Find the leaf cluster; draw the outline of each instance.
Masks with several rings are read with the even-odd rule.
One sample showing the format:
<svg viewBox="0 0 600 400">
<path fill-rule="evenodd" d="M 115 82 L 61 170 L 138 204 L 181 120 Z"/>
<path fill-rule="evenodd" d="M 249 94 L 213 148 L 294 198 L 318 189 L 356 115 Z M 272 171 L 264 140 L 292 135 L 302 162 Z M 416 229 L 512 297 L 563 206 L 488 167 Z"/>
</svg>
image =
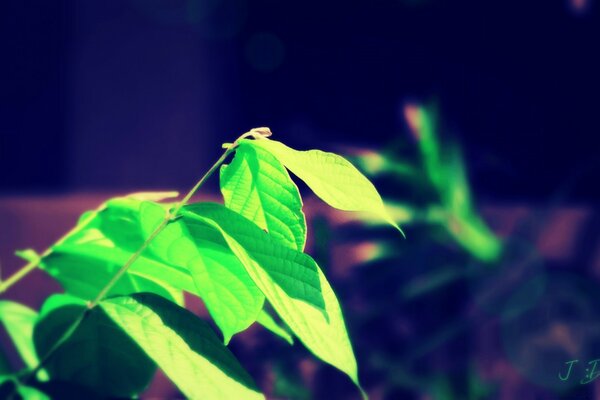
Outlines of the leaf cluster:
<svg viewBox="0 0 600 400">
<path fill-rule="evenodd" d="M 108 200 L 101 207 L 83 214 L 75 228 L 40 256 L 30 250 L 19 254 L 37 265 L 61 283 L 65 293 L 50 296 L 38 312 L 8 300 L 0 301 L 0 317 L 24 362 L 25 369 L 16 373 L 2 371 L 0 391 L 18 397 L 44 399 L 60 390 L 82 391 L 104 397 L 135 397 L 147 387 L 157 368 L 161 369 L 186 397 L 209 399 L 264 398 L 261 392 L 227 346 L 233 336 L 258 323 L 290 343 L 297 339 L 318 358 L 343 372 L 360 388 L 356 361 L 336 295 L 315 260 L 304 252 L 307 230 L 301 196 L 288 171 L 300 178 L 319 197 L 334 208 L 347 211 L 369 212 L 399 229 L 387 213 L 378 191 L 350 162 L 338 155 L 317 150 L 298 151 L 262 135 L 254 135 L 255 140 L 240 138 L 230 146 L 225 155 L 236 152 L 229 165 L 221 165 L 219 178 L 224 204 L 204 202 L 185 204 L 203 180 L 180 202 L 174 202 L 174 193 L 142 193 Z M 184 308 L 184 292 L 201 297 L 220 332 L 220 336 L 205 322 Z"/>
</svg>

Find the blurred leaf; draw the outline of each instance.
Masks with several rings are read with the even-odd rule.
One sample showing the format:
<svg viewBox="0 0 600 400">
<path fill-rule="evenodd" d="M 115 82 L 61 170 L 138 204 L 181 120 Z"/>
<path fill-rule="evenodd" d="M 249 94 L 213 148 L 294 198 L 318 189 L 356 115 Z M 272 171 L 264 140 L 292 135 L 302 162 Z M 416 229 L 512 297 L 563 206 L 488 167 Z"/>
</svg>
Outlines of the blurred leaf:
<svg viewBox="0 0 600 400">
<path fill-rule="evenodd" d="M 19 257 L 28 262 L 37 262 L 41 259 L 39 255 L 35 250 L 28 248 L 29 249 L 19 250 L 15 251 L 15 255 Z"/>
<path fill-rule="evenodd" d="M 35 388 L 21 384 L 20 382 L 5 376 L 0 376 L 0 399 L 21 400 L 48 400 L 51 398 Z"/>
<path fill-rule="evenodd" d="M 399 177 L 404 180 L 416 178 L 418 171 L 412 163 L 399 161 L 390 156 L 368 149 L 354 149 L 354 153 L 350 160 L 370 177 L 378 176 L 383 174 L 387 174 Z"/>
<path fill-rule="evenodd" d="M 444 169 L 446 177 L 442 195 L 442 202 L 449 215 L 446 224 L 448 230 L 461 245 L 474 256 L 483 261 L 493 261 L 499 258 L 501 248 L 501 244 L 499 240 L 477 214 L 473 207 L 472 201 L 461 153 L 457 146 L 450 146 L 447 155 Z"/>
<path fill-rule="evenodd" d="M 257 322 L 273 333 L 281 338 L 287 342 L 291 345 L 293 345 L 293 338 L 286 328 L 282 327 L 274 320 L 272 316 L 263 309 L 258 315 Z"/>
<path fill-rule="evenodd" d="M 460 148 L 452 143 L 442 146 L 438 137 L 435 108 L 410 105 L 405 108 L 405 114 L 416 138 L 421 153 L 424 169 L 440 199 L 441 210 L 429 212 L 432 221 L 443 224 L 447 230 L 459 244 L 473 256 L 483 261 L 493 261 L 499 258 L 501 250 L 501 243 L 489 228 L 481 219 L 474 208 L 471 194 Z"/>
<path fill-rule="evenodd" d="M 441 159 L 440 150 L 441 147 L 439 143 L 436 130 L 437 124 L 435 110 L 429 110 L 424 107 L 415 105 L 407 105 L 405 108 L 405 115 L 415 138 L 421 154 L 421 157 L 425 171 L 435 188 L 439 191 L 444 187 L 444 170 Z"/>
<path fill-rule="evenodd" d="M 164 192 L 140 192 L 132 193 L 128 195 L 124 196 L 124 198 L 128 198 L 141 201 L 148 201 L 157 202 L 169 199 L 173 199 L 179 196 L 179 193 L 176 191 L 166 191 Z"/>
<path fill-rule="evenodd" d="M 0 300 L 0 322 L 4 325 L 18 352 L 27 367 L 32 368 L 38 365 L 38 359 L 32 341 L 33 326 L 37 318 L 37 312 L 21 304 L 12 301 L 4 300 Z"/>
<path fill-rule="evenodd" d="M 472 210 L 472 203 L 470 189 L 468 183 L 465 169 L 460 150 L 457 145 L 448 146 L 445 155 L 443 172 L 445 176 L 443 189 L 441 190 L 442 198 L 442 202 L 454 213 L 460 215 L 469 214 Z"/>
<path fill-rule="evenodd" d="M 448 268 L 444 267 L 438 268 L 429 273 L 425 273 L 403 286 L 402 291 L 402 295 L 404 299 L 414 299 L 418 297 L 432 293 L 446 287 L 450 283 L 456 282 L 459 279 L 464 277 L 466 271 L 455 268 L 455 265 Z"/>
<path fill-rule="evenodd" d="M 266 230 L 282 244 L 300 251 L 304 249 L 306 238 L 306 224 L 304 215 L 302 211 L 302 202 L 298 189 L 281 163 L 267 151 L 257 146 L 252 146 L 247 142 L 242 142 L 236 150 L 235 156 L 231 164 L 222 166 L 220 177 L 221 190 L 227 207 L 254 222 L 261 228 Z"/>
<path fill-rule="evenodd" d="M 106 396 L 131 397 L 144 390 L 150 382 L 156 369 L 154 364 L 133 340 L 98 307 L 88 310 L 84 301 L 68 295 L 52 295 L 43 305 L 33 335 L 35 345 L 38 355 L 46 355 L 79 316 L 87 310 L 87 315 L 68 340 L 59 347 L 47 361 L 46 367 L 51 379 L 72 382 L 91 389 Z"/>
<path fill-rule="evenodd" d="M 240 365 L 236 359 L 214 334 L 207 324 L 190 312 L 158 296 L 151 294 L 136 294 L 128 297 L 118 297 L 102 301 L 101 307 L 113 321 L 125 331 L 152 358 L 183 393 L 187 398 L 218 399 L 260 399 L 264 397 L 258 392 L 251 378 Z"/>
<path fill-rule="evenodd" d="M 41 267 L 58 280 L 68 293 L 89 300 L 95 297 L 101 289 L 141 246 L 145 239 L 139 218 L 139 209 L 144 202 L 130 198 L 118 198 L 107 201 L 104 210 L 85 213 L 80 220 L 79 228 L 65 240 L 53 246 L 52 253 L 43 259 Z M 182 290 L 194 292 L 195 286 L 187 270 L 155 260 L 145 251 L 110 291 L 108 295 L 121 295 L 138 292 L 154 292 L 175 301 L 179 304 L 183 304 Z"/>
<path fill-rule="evenodd" d="M 448 230 L 458 243 L 473 256 L 483 261 L 490 262 L 498 260 L 502 251 L 502 243 L 482 220 L 474 214 L 470 214 L 462 218 L 450 216 L 447 226 Z"/>
<path fill-rule="evenodd" d="M 272 374 L 274 375 L 273 392 L 273 396 L 277 398 L 300 400 L 309 400 L 312 398 L 310 390 L 304 385 L 296 371 L 291 371 L 289 367 L 287 368 L 279 364 L 274 364 Z"/>
<path fill-rule="evenodd" d="M 481 376 L 475 365 L 471 365 L 467 372 L 468 384 L 468 400 L 479 400 L 488 399 L 492 397 L 496 391 L 495 384 L 490 383 L 485 381 Z"/>
<path fill-rule="evenodd" d="M 0 346 L 0 377 L 11 374 L 13 371 L 4 349 Z"/>
</svg>

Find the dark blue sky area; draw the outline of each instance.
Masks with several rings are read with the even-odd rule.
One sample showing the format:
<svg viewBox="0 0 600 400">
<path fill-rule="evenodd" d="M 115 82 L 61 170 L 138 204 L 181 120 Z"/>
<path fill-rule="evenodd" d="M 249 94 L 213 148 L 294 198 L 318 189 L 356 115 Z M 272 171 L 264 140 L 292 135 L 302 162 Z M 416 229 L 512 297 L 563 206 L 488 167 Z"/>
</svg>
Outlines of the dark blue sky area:
<svg viewBox="0 0 600 400">
<path fill-rule="evenodd" d="M 599 132 L 600 80 L 598 3 L 581 1 L 423 1 L 300 2 L 224 0 L 140 1 L 6 1 L 0 7 L 1 56 L 0 71 L 0 190 L 5 193 L 96 189 L 187 187 L 218 155 L 221 142 L 229 141 L 250 127 L 269 125 L 280 139 L 298 147 L 325 147 L 337 143 L 381 147 L 407 132 L 400 111 L 405 101 L 437 102 L 445 132 L 461 138 L 476 191 L 487 199 L 546 199 L 576 174 L 581 175 L 573 199 L 596 203 L 599 154 L 596 138 Z"/>
</svg>

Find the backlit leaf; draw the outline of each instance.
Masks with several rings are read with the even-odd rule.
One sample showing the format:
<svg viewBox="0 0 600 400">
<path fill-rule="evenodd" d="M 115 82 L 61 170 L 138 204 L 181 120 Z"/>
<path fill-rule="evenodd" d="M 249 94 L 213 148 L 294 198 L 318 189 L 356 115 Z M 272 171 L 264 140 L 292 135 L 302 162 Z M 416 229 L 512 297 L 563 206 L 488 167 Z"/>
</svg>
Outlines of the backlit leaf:
<svg viewBox="0 0 600 400">
<path fill-rule="evenodd" d="M 39 254 L 34 250 L 29 248 L 27 249 L 19 250 L 15 251 L 15 255 L 30 263 L 35 263 L 39 262 L 40 258 Z"/>
<path fill-rule="evenodd" d="M 269 300 L 273 302 L 279 292 L 283 292 L 287 296 L 299 299 L 319 309 L 324 312 L 324 302 L 321 294 L 316 262 L 309 256 L 280 244 L 255 224 L 238 214 L 216 203 L 198 203 L 185 207 L 182 211 L 183 221 L 191 230 L 200 225 L 207 224 L 221 232 L 230 249 L 241 262 L 252 279 Z"/>
<path fill-rule="evenodd" d="M 203 221 L 219 230 L 235 254 L 241 261 L 281 318 L 305 345 L 311 351 L 319 358 L 346 373 L 359 388 L 356 360 L 348 336 L 339 304 L 333 291 L 317 264 L 307 255 L 295 252 L 278 244 L 266 233 L 245 218 L 217 204 L 207 203 L 198 203 L 185 208 L 183 213 L 186 224 Z M 315 304 L 314 297 L 319 298 L 319 304 Z M 313 281 L 315 273 L 319 283 Z"/>
<path fill-rule="evenodd" d="M 89 313 L 67 341 L 55 351 L 47 361 L 46 367 L 51 379 L 76 383 L 107 396 L 131 397 L 143 390 L 150 382 L 156 369 L 154 364 L 140 348 L 99 306 L 87 312 Z M 87 308 L 84 301 L 68 295 L 54 295 L 47 300 L 41 309 L 38 322 L 35 327 L 33 336 L 37 354 L 43 358 L 71 325 Z"/>
<path fill-rule="evenodd" d="M 190 312 L 158 296 L 151 294 L 135 294 L 128 297 L 118 297 L 105 300 L 100 305 L 104 312 L 134 340 L 160 367 L 167 376 L 173 381 L 186 397 L 196 399 L 262 399 L 262 395 L 256 388 L 252 380 L 235 358 L 216 336 L 207 324 Z"/>
<path fill-rule="evenodd" d="M 5 327 L 17 350 L 27 367 L 32 368 L 38 364 L 38 359 L 32 341 L 32 335 L 34 324 L 37 318 L 37 312 L 24 305 L 8 300 L 0 300 L 0 321 Z"/>
<path fill-rule="evenodd" d="M 273 317 L 264 310 L 262 310 L 257 318 L 257 322 L 264 327 L 276 335 L 280 337 L 291 345 L 293 344 L 293 339 L 292 335 L 288 332 L 286 328 L 280 326 L 273 318 Z"/>
<path fill-rule="evenodd" d="M 221 236 L 215 230 L 204 225 L 188 226 L 179 220 L 171 223 L 154 239 L 149 248 L 153 255 L 165 263 L 186 269 L 193 279 L 194 287 L 190 292 L 198 294 L 203 300 L 212 317 L 223 333 L 225 343 L 228 343 L 233 335 L 244 330 L 254 322 L 264 303 L 264 296 L 250 277 L 243 266 L 231 251 Z M 147 202 L 143 205 L 141 214 L 142 228 L 147 235 L 154 228 L 155 222 L 163 219 L 166 211 L 159 205 Z"/>
<path fill-rule="evenodd" d="M 220 184 L 225 203 L 228 208 L 239 213 L 267 231 L 282 243 L 289 247 L 303 251 L 306 239 L 306 224 L 304 215 L 302 211 L 302 202 L 298 189 L 279 160 L 265 150 L 257 146 L 252 146 L 247 142 L 242 142 L 236 150 L 235 157 L 230 165 L 224 165 L 221 169 Z"/>
<path fill-rule="evenodd" d="M 52 253 L 43 259 L 41 266 L 61 283 L 68 293 L 89 300 L 95 297 L 101 289 L 140 247 L 145 239 L 139 219 L 139 209 L 144 202 L 130 197 L 109 200 L 101 211 L 92 211 L 84 214 L 80 220 L 79 230 L 72 234 L 65 240 L 53 246 Z M 187 270 L 163 263 L 154 259 L 145 251 L 110 291 L 109 295 L 121 295 L 138 292 L 154 292 L 182 304 L 183 300 L 182 290 L 193 292 L 196 288 Z"/>
<path fill-rule="evenodd" d="M 251 145 L 265 149 L 275 156 L 283 165 L 306 183 L 313 191 L 319 197 L 331 206 L 344 211 L 357 211 L 374 213 L 402 232 L 394 220 L 388 215 L 381 197 L 371 182 L 346 159 L 336 154 L 317 150 L 300 151 L 292 149 L 280 142 L 266 139 L 247 141 Z"/>
<path fill-rule="evenodd" d="M 126 262 L 131 254 L 118 249 L 101 246 L 75 246 L 63 245 L 44 259 L 42 266 L 49 274 L 59 281 L 66 292 L 85 300 L 92 300 Z M 140 258 L 132 266 L 129 271 L 122 276 L 110 290 L 108 295 L 122 295 L 139 292 L 153 292 L 183 305 L 183 296 L 180 289 L 175 289 L 164 282 L 178 280 L 185 286 L 195 289 L 190 277 L 176 270 L 166 273 L 164 265 L 145 258 Z"/>
</svg>

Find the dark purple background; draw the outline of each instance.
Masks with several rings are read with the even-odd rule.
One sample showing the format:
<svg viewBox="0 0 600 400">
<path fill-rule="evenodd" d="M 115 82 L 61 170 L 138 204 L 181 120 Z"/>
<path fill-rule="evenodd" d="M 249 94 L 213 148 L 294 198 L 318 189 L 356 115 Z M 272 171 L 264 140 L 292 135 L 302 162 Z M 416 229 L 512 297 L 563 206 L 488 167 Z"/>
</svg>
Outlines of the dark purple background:
<svg viewBox="0 0 600 400">
<path fill-rule="evenodd" d="M 596 169 L 600 78 L 598 5 L 591 0 L 587 9 L 577 13 L 568 1 L 472 1 L 410 0 L 355 2 L 284 2 L 269 0 L 116 1 L 5 1 L 0 8 L 0 177 L 0 193 L 14 193 L 65 190 L 186 187 L 218 156 L 219 145 L 251 127 L 269 125 L 279 139 L 300 147 L 325 147 L 333 143 L 381 146 L 404 131 L 400 110 L 406 100 L 436 101 L 449 131 L 463 139 L 476 191 L 486 199 L 545 199 L 557 186 L 579 172 L 583 179 L 574 194 L 579 201 L 598 202 L 593 177 Z"/>
</svg>

